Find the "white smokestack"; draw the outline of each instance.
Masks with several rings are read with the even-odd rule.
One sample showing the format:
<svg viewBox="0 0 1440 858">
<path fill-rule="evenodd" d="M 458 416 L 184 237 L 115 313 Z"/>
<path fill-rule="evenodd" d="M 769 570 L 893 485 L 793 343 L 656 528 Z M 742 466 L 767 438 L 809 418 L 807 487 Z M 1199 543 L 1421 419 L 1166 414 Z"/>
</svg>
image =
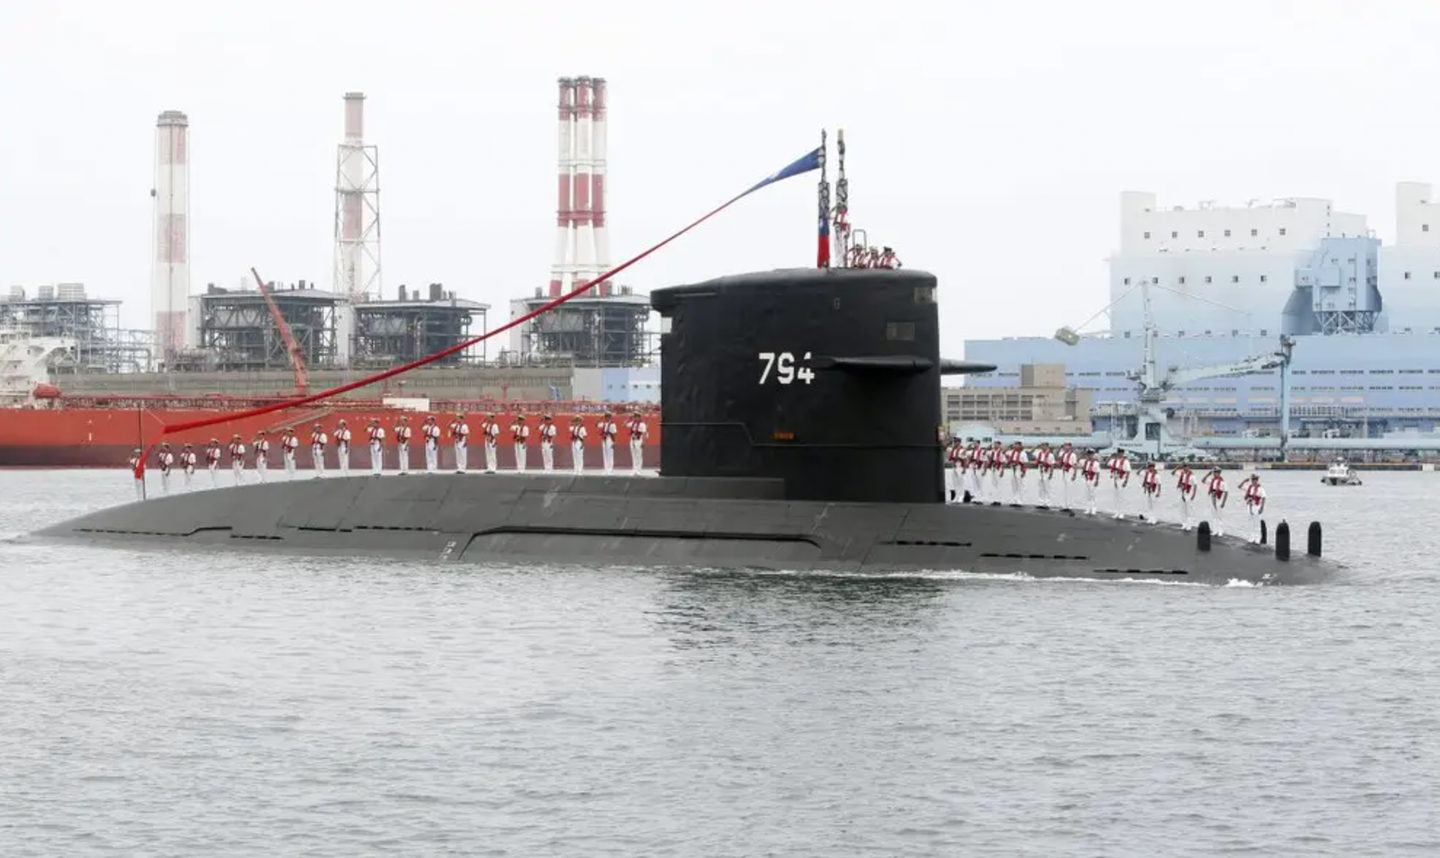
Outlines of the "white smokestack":
<svg viewBox="0 0 1440 858">
<path fill-rule="evenodd" d="M 177 352 L 186 346 L 189 288 L 188 242 L 188 119 L 183 112 L 166 110 L 157 119 L 156 134 L 155 182 L 151 192 L 155 202 L 154 242 L 155 250 L 151 298 L 158 357 L 168 364 Z"/>
<path fill-rule="evenodd" d="M 606 271 L 611 267 L 605 201 L 605 186 L 607 161 L 606 125 L 607 95 L 605 78 L 592 79 L 592 137 L 591 192 L 590 196 L 595 252 L 595 266 L 598 273 Z M 611 283 L 607 280 L 598 287 L 597 294 L 611 295 Z"/>
</svg>

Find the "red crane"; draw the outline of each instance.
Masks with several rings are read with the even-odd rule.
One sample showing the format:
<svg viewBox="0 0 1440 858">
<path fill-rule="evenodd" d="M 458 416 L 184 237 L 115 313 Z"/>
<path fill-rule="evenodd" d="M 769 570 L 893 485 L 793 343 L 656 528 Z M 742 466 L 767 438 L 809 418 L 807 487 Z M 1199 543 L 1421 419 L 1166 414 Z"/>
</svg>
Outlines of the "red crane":
<svg viewBox="0 0 1440 858">
<path fill-rule="evenodd" d="M 301 351 L 289 327 L 261 277 L 253 266 L 251 272 L 257 283 L 258 291 L 265 301 L 271 315 L 279 331 L 293 367 L 297 394 L 304 397 L 308 392 L 308 379 Z"/>
</svg>

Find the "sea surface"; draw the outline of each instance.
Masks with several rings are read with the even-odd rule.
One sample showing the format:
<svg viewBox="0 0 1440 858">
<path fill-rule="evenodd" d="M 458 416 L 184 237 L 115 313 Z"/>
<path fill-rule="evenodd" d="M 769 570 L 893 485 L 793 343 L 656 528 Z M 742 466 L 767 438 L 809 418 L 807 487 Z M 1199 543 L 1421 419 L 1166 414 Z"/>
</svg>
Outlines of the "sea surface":
<svg viewBox="0 0 1440 858">
<path fill-rule="evenodd" d="M 958 569 L 896 578 L 649 569 L 443 568 L 415 563 L 130 551 L 0 542 L 0 856 L 684 856 L 1108 856 L 1437 856 L 1440 842 L 1440 473 L 1366 473 L 1363 487 L 1321 487 L 1318 472 L 1266 475 L 1273 518 L 1325 522 L 1326 554 L 1356 567 L 1344 583 L 1304 588 L 1036 580 L 971 576 Z M 0 472 L 0 535 L 11 536 L 133 496 L 123 471 Z"/>
</svg>

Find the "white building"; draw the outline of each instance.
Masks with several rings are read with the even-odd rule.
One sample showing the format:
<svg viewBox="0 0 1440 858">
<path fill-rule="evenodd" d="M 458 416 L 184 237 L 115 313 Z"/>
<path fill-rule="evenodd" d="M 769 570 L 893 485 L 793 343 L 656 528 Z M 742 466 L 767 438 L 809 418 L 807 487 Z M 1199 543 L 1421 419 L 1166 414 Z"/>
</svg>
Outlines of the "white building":
<svg viewBox="0 0 1440 858">
<path fill-rule="evenodd" d="M 1149 283 L 1154 313 L 1169 333 L 1188 336 L 1277 336 L 1277 322 L 1298 284 L 1297 271 L 1320 264 L 1316 256 L 1324 239 L 1366 237 L 1371 234 L 1363 215 L 1335 211 L 1329 199 L 1290 198 L 1263 203 L 1253 200 L 1243 207 L 1220 207 L 1206 201 L 1195 208 L 1159 208 L 1154 194 L 1132 191 L 1121 194 L 1121 248 L 1109 258 L 1112 331 L 1116 337 L 1138 337 L 1143 327 L 1142 280 Z M 1365 273 L 1351 272 L 1363 287 Z M 1331 272 L 1343 282 L 1346 272 Z M 1342 269 L 1347 260 L 1334 261 Z M 1364 267 L 1364 259 L 1352 263 Z"/>
<path fill-rule="evenodd" d="M 1379 289 L 1384 304 L 1376 325 L 1377 330 L 1399 333 L 1440 333 L 1440 207 L 1431 198 L 1431 185 L 1405 181 L 1396 186 L 1396 244 L 1379 248 Z"/>
</svg>

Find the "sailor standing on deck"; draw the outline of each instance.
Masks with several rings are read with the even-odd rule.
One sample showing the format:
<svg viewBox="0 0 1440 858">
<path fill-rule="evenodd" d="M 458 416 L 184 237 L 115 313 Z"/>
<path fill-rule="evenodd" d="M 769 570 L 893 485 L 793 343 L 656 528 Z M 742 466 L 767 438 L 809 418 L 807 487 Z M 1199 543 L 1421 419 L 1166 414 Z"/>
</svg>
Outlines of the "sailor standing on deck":
<svg viewBox="0 0 1440 858">
<path fill-rule="evenodd" d="M 982 474 L 984 465 L 983 456 L 983 451 L 978 440 L 972 438 L 964 460 L 969 482 L 969 488 L 974 502 L 982 503 Z"/>
<path fill-rule="evenodd" d="M 385 431 L 377 418 L 372 418 L 368 428 L 371 471 L 373 476 L 380 476 L 383 465 L 383 442 L 385 435 Z"/>
<path fill-rule="evenodd" d="M 587 431 L 580 416 L 572 416 L 572 421 L 570 429 L 570 437 L 572 453 L 572 465 L 575 475 L 582 474 L 584 467 L 584 441 L 587 435 Z"/>
<path fill-rule="evenodd" d="M 1046 508 L 1051 508 L 1050 488 L 1056 463 L 1056 458 L 1050 449 L 1048 442 L 1041 442 L 1035 454 L 1034 462 L 1037 468 L 1037 482 L 1040 505 Z"/>
<path fill-rule="evenodd" d="M 168 495 L 171 472 L 174 464 L 174 457 L 170 449 L 168 442 L 162 444 L 157 455 L 157 459 L 160 469 L 162 492 Z"/>
<path fill-rule="evenodd" d="M 959 459 L 962 449 L 960 438 L 951 437 L 945 447 L 944 456 L 944 477 L 945 499 L 946 503 L 956 503 L 959 499 L 959 483 L 960 469 Z"/>
<path fill-rule="evenodd" d="M 996 440 L 992 446 L 987 464 L 991 475 L 990 496 L 991 504 L 1001 504 L 1001 480 L 1002 474 L 1006 469 L 1007 454 L 1000 441 Z"/>
<path fill-rule="evenodd" d="M 1097 502 L 1096 498 L 1098 486 L 1100 479 L 1100 464 L 1093 448 L 1087 448 L 1079 463 L 1077 473 L 1083 481 L 1085 491 L 1086 511 L 1088 515 L 1095 515 L 1097 511 Z"/>
<path fill-rule="evenodd" d="M 1114 505 L 1114 518 L 1119 519 L 1125 518 L 1122 490 L 1127 487 L 1131 472 L 1131 464 L 1126 452 L 1122 447 L 1111 459 L 1108 466 L 1112 482 Z"/>
<path fill-rule="evenodd" d="M 613 472 L 614 458 L 614 441 L 618 431 L 616 425 L 613 421 L 611 412 L 605 411 L 598 426 L 601 440 L 603 467 L 604 473 L 608 475 Z"/>
<path fill-rule="evenodd" d="M 398 469 L 401 475 L 408 474 L 410 455 L 410 449 L 409 445 L 412 434 L 407 415 L 401 415 L 395 427 L 395 433 L 397 448 Z"/>
<path fill-rule="evenodd" d="M 350 464 L 350 455 L 352 434 L 345 419 L 341 419 L 338 423 L 335 439 L 337 446 L 337 464 L 342 476 L 348 476 Z"/>
<path fill-rule="evenodd" d="M 259 481 L 263 483 L 268 469 L 268 458 L 269 444 L 265 437 L 265 430 L 259 430 L 253 444 L 254 463 Z"/>
<path fill-rule="evenodd" d="M 1015 441 L 1006 456 L 1005 463 L 1009 473 L 1010 489 L 1010 506 L 1019 506 L 1023 504 L 1024 498 L 1024 481 L 1028 468 L 1028 455 L 1025 451 L 1021 442 Z"/>
<path fill-rule="evenodd" d="M 207 468 L 211 477 L 212 484 L 212 488 L 218 488 L 218 466 L 221 459 L 222 451 L 217 438 L 212 438 L 209 443 L 206 453 Z"/>
<path fill-rule="evenodd" d="M 1056 457 L 1056 462 L 1061 472 L 1060 481 L 1062 493 L 1062 510 L 1071 510 L 1070 491 L 1070 483 L 1074 481 L 1077 457 L 1069 441 L 1063 443 L 1060 451 Z"/>
<path fill-rule="evenodd" d="M 424 439 L 426 467 L 427 472 L 434 472 L 438 466 L 438 446 L 441 432 L 434 415 L 428 415 L 422 425 L 422 435 Z"/>
<path fill-rule="evenodd" d="M 511 428 L 515 459 L 515 468 L 518 474 L 525 471 L 528 450 L 527 446 L 530 433 L 529 427 L 525 422 L 524 416 L 517 414 Z"/>
<path fill-rule="evenodd" d="M 299 443 L 298 438 L 295 437 L 293 428 L 287 427 L 283 430 L 282 441 L 282 460 L 288 479 L 293 479 L 296 471 L 296 453 Z"/>
<path fill-rule="evenodd" d="M 1213 533 L 1217 536 L 1223 536 L 1223 510 L 1228 498 L 1228 491 L 1220 468 L 1215 466 L 1207 479 L 1207 495 L 1210 499 L 1214 521 Z"/>
<path fill-rule="evenodd" d="M 1182 530 L 1188 531 L 1193 528 L 1193 502 L 1197 492 L 1197 485 L 1193 472 L 1187 464 L 1181 463 L 1176 471 L 1177 479 L 1176 487 L 1180 502 L 1182 525 Z"/>
<path fill-rule="evenodd" d="M 1156 500 L 1160 492 L 1160 475 L 1153 460 L 1148 462 L 1142 474 L 1142 490 L 1146 505 L 1146 511 L 1144 518 L 1154 524 L 1159 523 L 1154 511 Z"/>
<path fill-rule="evenodd" d="M 542 423 L 539 430 L 543 469 L 546 472 L 554 472 L 554 439 L 557 433 L 557 428 L 553 423 L 551 415 L 547 414 L 542 417 Z"/>
<path fill-rule="evenodd" d="M 497 414 L 491 413 L 481 425 L 481 432 L 484 439 L 484 446 L 486 462 L 486 473 L 496 473 L 498 466 L 498 438 L 501 432 Z"/>
<path fill-rule="evenodd" d="M 142 449 L 137 447 L 132 451 L 132 455 L 129 461 L 129 467 L 131 471 L 137 500 L 144 499 L 144 481 L 139 470 L 143 455 Z"/>
<path fill-rule="evenodd" d="M 313 427 L 310 449 L 312 454 L 312 466 L 315 472 L 314 478 L 318 479 L 322 477 L 325 469 L 324 454 L 328 439 L 321 424 L 317 422 Z"/>
<path fill-rule="evenodd" d="M 236 486 L 241 485 L 243 481 L 244 458 L 246 450 L 241 440 L 239 433 L 233 435 L 229 448 L 231 459 L 231 466 Z"/>
<path fill-rule="evenodd" d="M 1261 485 L 1258 474 L 1252 474 L 1245 488 L 1244 497 L 1247 509 L 1250 514 L 1251 529 L 1254 535 L 1250 540 L 1259 544 L 1261 517 L 1264 511 L 1266 499 L 1266 491 Z"/>
<path fill-rule="evenodd" d="M 450 424 L 449 429 L 452 438 L 456 460 L 456 473 L 461 474 L 465 473 L 468 465 L 468 439 L 469 429 L 462 413 L 457 413 L 454 421 Z"/>
<path fill-rule="evenodd" d="M 185 485 L 188 492 L 191 489 L 197 461 L 197 457 L 190 443 L 184 445 L 180 459 L 185 479 Z"/>
<path fill-rule="evenodd" d="M 989 474 L 993 466 L 993 448 L 982 446 L 978 441 L 972 450 L 972 466 L 974 473 L 975 495 L 978 503 L 987 503 L 990 499 L 990 494 L 986 488 L 990 481 Z"/>
<path fill-rule="evenodd" d="M 638 475 L 642 469 L 644 442 L 648 432 L 648 428 L 645 420 L 640 414 L 634 414 L 629 422 L 632 473 Z"/>
</svg>

